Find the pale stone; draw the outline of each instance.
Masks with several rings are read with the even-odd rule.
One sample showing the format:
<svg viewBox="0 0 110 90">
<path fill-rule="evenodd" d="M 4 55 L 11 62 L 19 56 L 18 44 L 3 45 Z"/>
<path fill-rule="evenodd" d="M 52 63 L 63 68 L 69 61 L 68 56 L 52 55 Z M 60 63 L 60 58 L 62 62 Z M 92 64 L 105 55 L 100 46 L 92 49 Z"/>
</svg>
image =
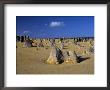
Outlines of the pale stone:
<svg viewBox="0 0 110 90">
<path fill-rule="evenodd" d="M 64 57 L 65 64 L 66 63 L 73 64 L 77 63 L 76 57 L 72 51 L 68 51 L 70 52 L 65 52 L 63 53 Z"/>
<path fill-rule="evenodd" d="M 47 63 L 50 64 L 56 64 L 64 62 L 63 61 L 63 55 L 61 54 L 61 50 L 60 49 L 56 47 L 52 47 L 49 58 L 47 59 Z"/>
</svg>

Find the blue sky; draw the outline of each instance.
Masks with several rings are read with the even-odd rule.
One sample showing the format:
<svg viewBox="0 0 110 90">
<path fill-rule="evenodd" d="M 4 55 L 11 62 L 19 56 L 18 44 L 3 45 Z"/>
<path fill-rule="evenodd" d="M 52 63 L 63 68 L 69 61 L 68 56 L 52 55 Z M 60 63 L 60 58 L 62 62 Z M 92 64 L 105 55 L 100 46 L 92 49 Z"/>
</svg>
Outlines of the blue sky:
<svg viewBox="0 0 110 90">
<path fill-rule="evenodd" d="M 17 35 L 28 35 L 33 38 L 58 38 L 63 37 L 67 38 L 78 37 L 94 37 L 94 16 L 16 16 L 16 31 Z"/>
</svg>

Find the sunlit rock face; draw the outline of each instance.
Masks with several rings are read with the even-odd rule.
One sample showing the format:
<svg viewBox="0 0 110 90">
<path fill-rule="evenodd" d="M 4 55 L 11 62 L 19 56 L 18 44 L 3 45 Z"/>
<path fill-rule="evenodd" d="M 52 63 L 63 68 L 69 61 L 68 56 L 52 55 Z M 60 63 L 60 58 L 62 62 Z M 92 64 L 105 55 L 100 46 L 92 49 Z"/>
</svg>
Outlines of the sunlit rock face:
<svg viewBox="0 0 110 90">
<path fill-rule="evenodd" d="M 51 50 L 49 58 L 47 59 L 47 63 L 50 64 L 59 64 L 63 63 L 63 56 L 62 51 L 58 48 L 54 46 L 53 46 Z"/>
<path fill-rule="evenodd" d="M 68 63 L 73 64 L 77 63 L 76 57 L 74 53 L 71 51 L 66 51 L 64 52 L 60 50 L 60 49 L 56 47 L 52 47 L 49 58 L 47 59 L 47 63 L 50 64 L 57 64 Z"/>
<path fill-rule="evenodd" d="M 72 51 L 68 51 L 63 53 L 64 59 L 64 63 L 74 64 L 77 63 L 76 57 L 74 53 Z"/>
</svg>

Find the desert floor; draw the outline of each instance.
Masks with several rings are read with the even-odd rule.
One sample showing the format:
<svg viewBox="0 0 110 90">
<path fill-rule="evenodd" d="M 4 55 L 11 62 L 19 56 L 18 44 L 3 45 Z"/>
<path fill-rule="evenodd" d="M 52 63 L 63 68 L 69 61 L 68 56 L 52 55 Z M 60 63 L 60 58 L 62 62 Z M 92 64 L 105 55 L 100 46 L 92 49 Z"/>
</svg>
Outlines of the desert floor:
<svg viewBox="0 0 110 90">
<path fill-rule="evenodd" d="M 51 49 L 50 47 L 46 48 L 42 47 L 39 47 L 37 50 L 37 47 L 33 47 L 27 48 L 19 47 L 17 48 L 16 49 L 16 73 L 19 74 L 94 74 L 94 56 L 95 55 L 91 54 L 86 55 L 85 53 L 85 57 L 89 57 L 89 59 L 87 59 L 79 63 L 73 64 L 68 64 L 64 63 L 55 65 L 46 64 L 45 61 L 48 59 Z M 72 49 L 71 50 L 77 49 L 77 52 L 78 50 L 78 48 L 76 47 L 71 47 L 69 48 L 65 48 L 64 50 Z M 80 52 L 81 52 L 84 50 L 82 49 L 80 50 L 79 51 Z"/>
</svg>

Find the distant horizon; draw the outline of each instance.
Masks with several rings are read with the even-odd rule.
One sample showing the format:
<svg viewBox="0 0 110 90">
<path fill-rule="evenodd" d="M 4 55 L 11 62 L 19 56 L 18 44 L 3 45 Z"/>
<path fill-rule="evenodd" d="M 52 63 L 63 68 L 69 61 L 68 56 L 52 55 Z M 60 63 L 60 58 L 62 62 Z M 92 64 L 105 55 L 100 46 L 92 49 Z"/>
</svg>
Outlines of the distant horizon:
<svg viewBox="0 0 110 90">
<path fill-rule="evenodd" d="M 94 37 L 94 16 L 16 16 L 16 35 L 23 36 L 27 35 L 31 38 L 70 38 L 87 37 Z"/>
<path fill-rule="evenodd" d="M 47 38 L 52 39 L 57 39 L 62 38 L 67 39 L 71 38 L 69 39 L 76 38 L 95 38 L 93 37 L 39 37 L 41 38 L 35 37 L 30 37 L 29 35 L 29 38 L 33 38 L 40 39 L 49 39 Z M 15 35 L 18 36 L 27 36 L 25 35 Z"/>
</svg>

